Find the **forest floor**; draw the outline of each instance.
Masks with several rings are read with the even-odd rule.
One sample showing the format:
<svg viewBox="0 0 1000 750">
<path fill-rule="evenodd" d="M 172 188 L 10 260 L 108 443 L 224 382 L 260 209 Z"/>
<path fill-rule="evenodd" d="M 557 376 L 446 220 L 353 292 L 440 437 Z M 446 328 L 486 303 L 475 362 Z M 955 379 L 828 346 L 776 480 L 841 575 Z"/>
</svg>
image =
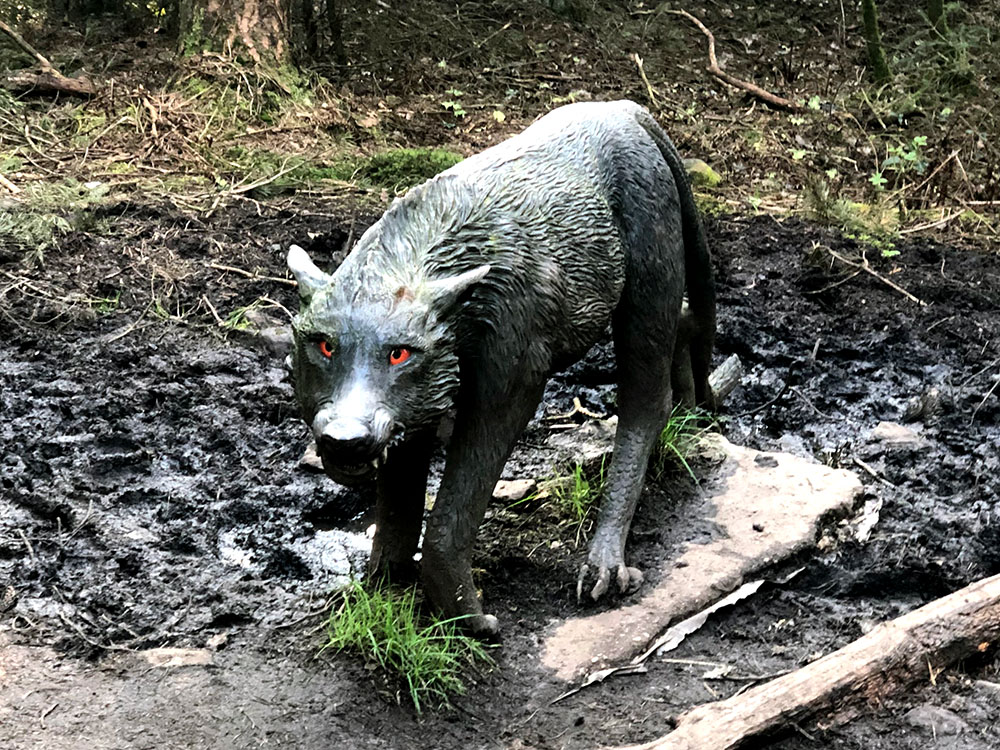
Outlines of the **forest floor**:
<svg viewBox="0 0 1000 750">
<path fill-rule="evenodd" d="M 3 102 L 1 171 L 24 190 L 3 200 L 0 220 L 17 222 L 0 246 L 0 598 L 0 723 L 3 748 L 284 747 L 585 748 L 642 741 L 664 734 L 679 713 L 813 660 L 861 636 L 874 625 L 1000 570 L 1000 313 L 1000 268 L 995 250 L 995 141 L 985 133 L 992 93 L 871 128 L 898 104 L 885 93 L 862 108 L 859 44 L 847 44 L 851 25 L 810 19 L 806 8 L 698 9 L 725 44 L 727 67 L 789 96 L 822 99 L 810 115 L 773 112 L 714 83 L 701 69 L 704 39 L 680 21 L 656 27 L 644 7 L 600 11 L 605 35 L 536 10 L 504 30 L 506 20 L 439 12 L 435 24 L 388 25 L 361 48 L 362 25 L 347 45 L 365 65 L 340 87 L 317 86 L 294 105 L 267 111 L 266 82 L 215 89 L 233 70 L 210 55 L 179 69 L 166 46 L 147 45 L 139 66 L 124 39 L 88 51 L 90 73 L 121 79 L 119 94 L 87 105 L 27 99 Z M 522 515 L 495 506 L 482 529 L 474 567 L 504 633 L 494 667 L 473 678 L 466 696 L 421 717 L 356 658 L 319 652 L 330 595 L 345 571 L 363 568 L 364 544 L 347 553 L 368 499 L 298 466 L 307 441 L 277 345 L 246 326 L 248 308 L 282 322 L 297 302 L 282 261 L 287 244 L 297 241 L 328 269 L 379 214 L 395 186 L 331 177 L 342 159 L 395 146 L 443 146 L 466 154 L 495 142 L 563 100 L 627 96 L 651 104 L 631 52 L 642 53 L 662 119 L 686 156 L 702 157 L 724 177 L 722 185 L 701 191 L 719 284 L 719 359 L 737 353 L 747 368 L 742 385 L 727 401 L 719 429 L 734 443 L 803 455 L 859 473 L 869 509 L 881 502 L 877 523 L 863 542 L 835 524 L 802 573 L 719 614 L 645 674 L 614 678 L 552 705 L 561 687 L 539 665 L 539 642 L 555 623 L 575 615 L 576 529 L 544 507 Z M 1000 662 L 995 647 L 838 727 L 822 717 L 768 741 L 775 748 L 1000 748 Z M 671 564 L 668 519 L 699 493 L 684 471 L 648 480 L 628 549 L 651 570 Z M 605 344 L 549 386 L 545 413 L 568 412 L 574 395 L 595 412 L 612 410 L 612 364 Z M 940 392 L 941 412 L 911 424 L 913 440 L 892 445 L 871 434 L 880 421 L 902 422 L 908 401 Z M 270 122 L 216 132 L 220 116 L 198 102 L 233 91 Z M 165 646 L 204 649 L 213 665 L 158 670 L 144 661 L 143 650 Z M 547 425 L 532 423 L 507 474 L 533 474 L 532 451 Z M 79 40 L 62 45 L 64 71 L 84 57 Z M 394 66 L 387 62 L 404 45 L 431 51 Z"/>
</svg>

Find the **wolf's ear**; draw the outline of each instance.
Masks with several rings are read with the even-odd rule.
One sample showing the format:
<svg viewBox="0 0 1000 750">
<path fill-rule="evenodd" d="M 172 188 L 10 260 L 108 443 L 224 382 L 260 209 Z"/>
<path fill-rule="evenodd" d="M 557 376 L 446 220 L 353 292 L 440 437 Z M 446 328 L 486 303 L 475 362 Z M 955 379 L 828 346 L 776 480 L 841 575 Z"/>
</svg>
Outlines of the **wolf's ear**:
<svg viewBox="0 0 1000 750">
<path fill-rule="evenodd" d="M 331 277 L 319 269 L 310 258 L 305 250 L 296 245 L 290 245 L 287 257 L 287 266 L 296 279 L 300 298 L 302 302 L 307 303 L 318 290 L 330 282 Z"/>
<path fill-rule="evenodd" d="M 441 314 L 454 305 L 465 291 L 483 279 L 491 270 L 491 265 L 485 264 L 455 276 L 434 280 L 427 283 L 422 291 L 426 294 L 431 306 Z"/>
</svg>

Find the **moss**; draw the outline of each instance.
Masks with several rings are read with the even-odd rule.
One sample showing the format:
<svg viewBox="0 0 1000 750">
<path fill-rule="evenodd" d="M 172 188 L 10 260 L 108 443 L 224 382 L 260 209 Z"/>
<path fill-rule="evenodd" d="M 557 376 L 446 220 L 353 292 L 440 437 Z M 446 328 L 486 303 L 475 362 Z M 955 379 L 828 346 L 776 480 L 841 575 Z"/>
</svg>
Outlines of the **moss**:
<svg viewBox="0 0 1000 750">
<path fill-rule="evenodd" d="M 718 186 L 722 181 L 722 177 L 706 163 L 699 159 L 684 159 L 684 166 L 686 170 L 690 181 L 693 186 L 710 188 Z"/>
<path fill-rule="evenodd" d="M 407 189 L 428 179 L 458 163 L 463 157 L 459 154 L 442 149 L 410 148 L 391 149 L 374 155 L 358 166 L 357 176 L 377 186 L 398 190 Z"/>
<path fill-rule="evenodd" d="M 724 202 L 716 197 L 699 193 L 694 193 L 695 203 L 700 213 L 704 216 L 721 216 L 725 215 L 729 212 Z"/>
</svg>

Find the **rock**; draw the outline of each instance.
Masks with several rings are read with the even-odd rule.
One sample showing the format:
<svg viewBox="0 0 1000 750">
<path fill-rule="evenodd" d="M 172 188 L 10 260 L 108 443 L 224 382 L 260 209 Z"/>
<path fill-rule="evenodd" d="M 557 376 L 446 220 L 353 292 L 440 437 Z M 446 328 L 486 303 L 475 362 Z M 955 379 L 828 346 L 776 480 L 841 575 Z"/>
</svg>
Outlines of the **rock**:
<svg viewBox="0 0 1000 750">
<path fill-rule="evenodd" d="M 311 473 L 323 473 L 324 470 L 321 458 L 318 456 L 316 442 L 311 442 L 307 447 L 299 461 L 299 467 Z"/>
<path fill-rule="evenodd" d="M 256 338 L 257 342 L 270 352 L 279 357 L 284 357 L 290 353 L 293 345 L 293 338 L 291 326 L 284 323 L 279 319 L 258 308 L 250 308 L 244 312 L 245 319 L 250 325 L 246 332 Z"/>
<path fill-rule="evenodd" d="M 493 492 L 493 498 L 501 502 L 510 503 L 522 500 L 537 490 L 538 486 L 534 480 L 530 479 L 521 479 L 517 480 L 499 480 Z"/>
<path fill-rule="evenodd" d="M 609 611 L 572 618 L 553 628 L 542 645 L 542 664 L 562 680 L 572 680 L 596 669 L 627 662 L 670 624 L 708 607 L 762 569 L 815 550 L 819 530 L 827 518 L 848 514 L 863 486 L 855 474 L 786 454 L 761 452 L 733 445 L 720 435 L 710 433 L 702 438 L 701 452 L 725 458 L 701 484 L 708 501 L 701 516 L 677 518 L 677 523 L 687 525 L 691 531 L 678 530 L 682 538 L 690 539 L 674 558 L 665 561 L 657 582 L 635 602 Z M 718 531 L 709 541 L 700 537 L 699 526 L 710 521 Z"/>
<path fill-rule="evenodd" d="M 935 735 L 955 735 L 963 733 L 968 729 L 968 725 L 956 714 L 949 710 L 927 704 L 913 708 L 905 714 L 904 720 L 911 726 L 927 730 Z"/>
<path fill-rule="evenodd" d="M 778 451 L 797 456 L 811 462 L 817 462 L 811 449 L 803 438 L 797 435 L 791 434 L 785 434 L 776 441 Z"/>
<path fill-rule="evenodd" d="M 153 668 L 167 668 L 189 666 L 214 666 L 214 654 L 207 648 L 200 649 L 185 648 L 154 648 L 138 652 Z"/>
<path fill-rule="evenodd" d="M 577 464 L 586 467 L 597 466 L 611 454 L 617 425 L 617 415 L 604 420 L 595 420 L 589 421 L 573 429 L 552 434 L 546 441 L 546 445 L 558 454 L 560 462 L 570 465 Z"/>
<path fill-rule="evenodd" d="M 914 430 L 894 422 L 882 421 L 870 432 L 869 441 L 879 443 L 888 448 L 920 448 L 926 445 L 927 441 Z"/>
<path fill-rule="evenodd" d="M 683 163 L 691 183 L 696 187 L 714 187 L 718 185 L 722 182 L 721 176 L 716 172 L 705 162 L 699 159 L 684 159 Z"/>
<path fill-rule="evenodd" d="M 217 651 L 223 648 L 228 641 L 228 633 L 222 632 L 214 635 L 209 638 L 206 643 L 207 648 L 213 651 Z"/>
<path fill-rule="evenodd" d="M 284 357 L 291 353 L 293 345 L 293 337 L 291 328 L 287 326 L 270 326 L 261 329 L 257 335 L 259 340 L 267 350 L 279 357 Z"/>
</svg>

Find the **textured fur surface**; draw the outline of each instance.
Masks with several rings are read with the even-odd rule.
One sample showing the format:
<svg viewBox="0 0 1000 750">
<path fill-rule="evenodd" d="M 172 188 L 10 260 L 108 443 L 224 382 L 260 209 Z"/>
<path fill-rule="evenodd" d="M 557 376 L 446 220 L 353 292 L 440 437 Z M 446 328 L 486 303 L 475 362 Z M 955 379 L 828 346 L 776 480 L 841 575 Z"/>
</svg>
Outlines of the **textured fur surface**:
<svg viewBox="0 0 1000 750">
<path fill-rule="evenodd" d="M 424 537 L 422 573 L 429 598 L 449 615 L 468 615 L 473 630 L 494 632 L 496 619 L 483 614 L 471 577 L 471 549 L 493 487 L 520 432 L 535 411 L 548 375 L 580 358 L 611 324 L 619 370 L 619 427 L 599 521 L 578 586 L 597 599 L 614 583 L 623 591 L 638 573 L 624 564 L 625 541 L 652 447 L 671 407 L 671 364 L 686 288 L 689 299 L 683 357 L 689 400 L 711 401 L 706 382 L 714 332 L 714 289 L 707 247 L 681 163 L 670 141 L 644 108 L 624 102 L 573 104 L 551 112 L 519 135 L 462 162 L 400 198 L 367 232 L 333 276 L 323 274 L 298 247 L 289 252 L 289 266 L 298 279 L 303 308 L 296 321 L 294 364 L 296 391 L 305 419 L 313 428 L 327 472 L 340 481 L 356 481 L 378 468 L 377 529 L 371 565 L 376 573 L 408 567 L 418 544 L 432 431 L 446 410 L 457 409 L 442 483 Z M 404 348 L 409 358 L 394 366 L 389 360 Z"/>
</svg>

